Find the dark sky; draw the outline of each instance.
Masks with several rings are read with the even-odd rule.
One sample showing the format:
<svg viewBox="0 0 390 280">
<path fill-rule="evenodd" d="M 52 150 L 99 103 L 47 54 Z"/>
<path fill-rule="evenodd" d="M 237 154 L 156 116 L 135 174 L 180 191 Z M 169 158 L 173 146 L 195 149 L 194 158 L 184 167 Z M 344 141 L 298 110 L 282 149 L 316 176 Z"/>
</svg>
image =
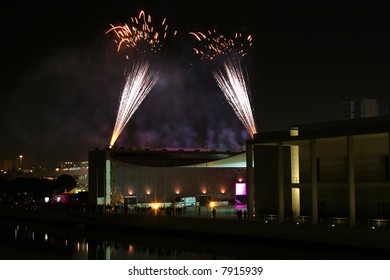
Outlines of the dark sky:
<svg viewBox="0 0 390 280">
<path fill-rule="evenodd" d="M 116 52 L 113 36 L 105 34 L 110 26 L 127 23 L 142 10 L 159 21 L 166 17 L 170 29 L 178 31 L 177 35 L 166 40 L 164 48 L 154 59 L 160 72 L 158 82 L 135 113 L 116 142 L 116 146 L 135 147 L 206 147 L 237 150 L 242 148 L 249 136 L 213 79 L 210 70 L 218 66 L 217 62 L 202 61 L 191 51 L 197 41 L 187 33 L 193 31 L 204 31 L 215 28 L 224 34 L 240 32 L 254 36 L 253 44 L 243 62 L 248 75 L 252 101 L 258 132 L 262 132 L 288 129 L 294 125 L 340 119 L 340 106 L 343 101 L 374 97 L 381 103 L 390 103 L 390 29 L 390 8 L 382 4 L 372 8 L 362 5 L 344 7 L 337 5 L 293 6 L 271 6 L 269 1 L 256 1 L 242 0 L 233 5 L 225 1 L 179 1 L 171 0 L 149 1 L 129 1 L 31 1 L 27 4 L 19 1 L 3 1 L 1 5 L 1 55 L 0 122 L 2 130 L 0 140 L 0 158 L 24 156 L 26 165 L 52 164 L 59 161 L 88 160 L 88 152 L 96 147 L 103 148 L 108 146 L 115 123 L 124 71 L 131 60 L 124 59 L 123 53 Z"/>
</svg>

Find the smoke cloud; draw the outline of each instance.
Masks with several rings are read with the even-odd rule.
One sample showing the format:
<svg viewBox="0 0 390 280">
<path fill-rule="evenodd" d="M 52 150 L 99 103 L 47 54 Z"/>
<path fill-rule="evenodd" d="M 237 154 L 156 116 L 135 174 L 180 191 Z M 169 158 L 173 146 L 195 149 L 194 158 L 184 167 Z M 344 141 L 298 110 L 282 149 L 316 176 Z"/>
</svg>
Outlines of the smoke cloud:
<svg viewBox="0 0 390 280">
<path fill-rule="evenodd" d="M 23 77 L 9 99 L 8 114 L 13 116 L 9 129 L 14 146 L 20 147 L 20 151 L 12 151 L 16 154 L 24 153 L 26 158 L 35 158 L 37 162 L 45 163 L 70 160 L 87 160 L 88 152 L 96 147 L 101 148 L 107 147 L 114 127 L 125 69 L 133 62 L 120 56 L 107 44 L 102 44 L 93 48 L 87 46 L 63 50 L 48 57 L 27 75 Z M 208 63 L 197 63 L 196 58 L 184 52 L 175 57 L 163 56 L 152 59 L 153 70 L 160 72 L 157 83 L 134 114 L 119 137 L 115 145 L 130 148 L 158 147 L 197 148 L 207 147 L 217 149 L 241 150 L 249 136 L 220 91 L 212 77 Z"/>
</svg>

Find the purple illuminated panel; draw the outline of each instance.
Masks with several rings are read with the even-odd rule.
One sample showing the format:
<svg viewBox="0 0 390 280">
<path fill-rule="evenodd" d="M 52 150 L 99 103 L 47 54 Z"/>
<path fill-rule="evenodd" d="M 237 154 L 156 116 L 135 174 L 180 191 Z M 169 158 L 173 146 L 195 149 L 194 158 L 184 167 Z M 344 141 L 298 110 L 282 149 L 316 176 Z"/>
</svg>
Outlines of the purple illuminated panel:
<svg viewBox="0 0 390 280">
<path fill-rule="evenodd" d="M 246 195 L 246 183 L 236 183 L 236 195 Z"/>
</svg>

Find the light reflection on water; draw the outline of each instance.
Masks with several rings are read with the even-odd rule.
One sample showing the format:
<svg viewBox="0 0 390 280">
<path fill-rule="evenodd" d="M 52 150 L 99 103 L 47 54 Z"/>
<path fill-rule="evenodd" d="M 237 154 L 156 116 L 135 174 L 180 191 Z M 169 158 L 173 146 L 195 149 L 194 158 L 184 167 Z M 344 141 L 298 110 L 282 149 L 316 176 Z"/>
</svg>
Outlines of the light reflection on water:
<svg viewBox="0 0 390 280">
<path fill-rule="evenodd" d="M 20 260 L 33 259 L 43 260 L 52 259 L 64 260 L 68 259 L 73 260 L 159 260 L 179 259 L 183 260 L 188 259 L 228 259 L 228 257 L 204 253 L 196 252 L 160 246 L 155 246 L 140 242 L 122 242 L 112 241 L 100 238 L 82 237 L 87 230 L 63 228 L 30 224 L 24 224 L 6 223 L 0 223 L 0 245 L 2 249 L 0 253 L 0 259 Z M 90 231 L 87 235 L 92 235 Z"/>
</svg>

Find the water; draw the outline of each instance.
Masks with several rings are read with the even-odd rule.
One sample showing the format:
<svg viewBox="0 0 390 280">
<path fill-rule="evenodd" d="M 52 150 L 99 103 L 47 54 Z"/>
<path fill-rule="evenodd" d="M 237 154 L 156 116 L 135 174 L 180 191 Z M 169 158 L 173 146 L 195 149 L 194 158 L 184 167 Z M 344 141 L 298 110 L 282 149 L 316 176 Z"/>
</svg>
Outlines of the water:
<svg viewBox="0 0 390 280">
<path fill-rule="evenodd" d="M 174 240 L 167 237 L 151 236 L 151 235 L 128 233 L 97 232 L 80 228 L 70 228 L 24 223 L 2 222 L 0 225 L 0 233 L 1 243 L 0 259 L 5 260 L 45 260 L 49 259 L 62 260 L 169 260 L 173 259 L 188 260 L 229 259 L 233 257 L 211 252 L 203 252 L 196 250 L 183 246 L 183 242 L 180 238 L 176 239 L 176 246 L 173 245 Z"/>
<path fill-rule="evenodd" d="M 337 248 L 331 245 L 314 246 L 290 240 L 245 240 L 241 239 L 237 240 L 233 238 L 221 240 L 202 235 L 190 238 L 182 235 L 163 235 L 132 231 L 128 229 L 120 231 L 107 230 L 101 229 L 97 230 L 89 229 L 82 225 L 74 226 L 63 226 L 24 222 L 4 219 L 0 222 L 0 260 L 45 260 L 49 259 L 60 260 L 230 260 L 284 260 L 288 259 L 295 260 L 315 259 L 319 260 L 326 259 L 388 259 L 388 251 L 381 252 L 369 250 L 365 251 L 347 248 Z M 225 219 L 238 220 L 237 210 L 246 210 L 246 205 L 217 205 L 216 219 Z M 203 207 L 200 212 L 198 207 L 189 207 L 186 211 L 180 214 L 184 217 L 197 217 L 201 219 L 211 219 L 211 209 Z M 237 226 L 237 223 L 232 223 L 232 226 Z"/>
</svg>

